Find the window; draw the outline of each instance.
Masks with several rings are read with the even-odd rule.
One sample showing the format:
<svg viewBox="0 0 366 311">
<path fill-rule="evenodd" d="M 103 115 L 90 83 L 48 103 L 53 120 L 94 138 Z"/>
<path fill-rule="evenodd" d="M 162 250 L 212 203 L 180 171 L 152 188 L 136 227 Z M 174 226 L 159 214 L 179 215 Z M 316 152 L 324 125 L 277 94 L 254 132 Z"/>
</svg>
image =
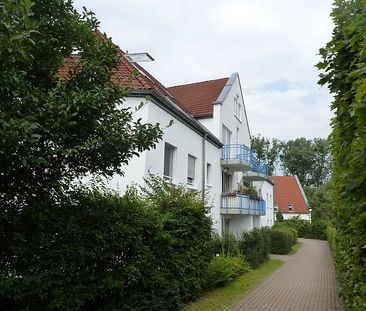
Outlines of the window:
<svg viewBox="0 0 366 311">
<path fill-rule="evenodd" d="M 195 177 L 195 166 L 196 158 L 190 155 L 188 155 L 188 166 L 187 183 L 191 185 L 195 184 L 194 183 Z"/>
<path fill-rule="evenodd" d="M 211 173 L 212 167 L 210 163 L 207 163 L 206 174 L 206 182 L 207 186 L 210 186 L 211 184 L 211 179 L 212 177 L 211 178 L 212 171 Z"/>
<path fill-rule="evenodd" d="M 222 143 L 225 145 L 227 145 L 231 143 L 231 132 L 224 124 L 222 127 Z"/>
<path fill-rule="evenodd" d="M 293 212 L 293 205 L 292 204 L 288 204 L 288 210 L 289 212 Z"/>
<path fill-rule="evenodd" d="M 176 148 L 173 146 L 167 143 L 165 143 L 164 158 L 164 167 L 163 178 L 166 180 L 172 181 L 173 177 L 173 169 L 174 155 Z"/>
<path fill-rule="evenodd" d="M 237 94 L 234 99 L 234 103 L 235 107 L 234 106 L 235 112 L 235 116 L 241 121 L 242 110 L 242 106 L 239 100 L 239 95 Z"/>
</svg>

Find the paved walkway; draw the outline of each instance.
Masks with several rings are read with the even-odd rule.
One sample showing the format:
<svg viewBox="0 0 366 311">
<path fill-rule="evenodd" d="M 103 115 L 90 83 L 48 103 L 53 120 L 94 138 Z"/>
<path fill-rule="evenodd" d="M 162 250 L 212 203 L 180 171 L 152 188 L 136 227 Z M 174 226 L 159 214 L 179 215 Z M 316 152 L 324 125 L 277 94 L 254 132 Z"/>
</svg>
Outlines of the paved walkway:
<svg viewBox="0 0 366 311">
<path fill-rule="evenodd" d="M 336 311 L 344 310 L 342 302 L 338 297 L 335 272 L 328 243 L 329 242 L 309 239 L 299 239 L 303 244 L 299 251 L 293 256 L 272 255 L 271 257 L 285 261 L 285 264 L 275 272 L 267 279 L 255 288 L 230 310 L 282 311 L 286 310 L 291 311 L 309 310 L 314 311 Z"/>
</svg>

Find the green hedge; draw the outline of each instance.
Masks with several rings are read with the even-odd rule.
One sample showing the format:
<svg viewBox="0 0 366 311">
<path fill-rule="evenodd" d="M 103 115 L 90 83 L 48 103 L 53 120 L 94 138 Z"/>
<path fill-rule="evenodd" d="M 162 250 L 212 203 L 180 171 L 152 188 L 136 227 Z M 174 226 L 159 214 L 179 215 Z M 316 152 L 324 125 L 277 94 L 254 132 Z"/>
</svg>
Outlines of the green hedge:
<svg viewBox="0 0 366 311">
<path fill-rule="evenodd" d="M 240 238 L 239 243 L 239 248 L 242 253 L 253 268 L 257 267 L 261 264 L 269 259 L 269 255 L 271 247 L 271 229 L 266 227 L 264 228 L 256 228 L 248 232 L 243 232 Z"/>
<path fill-rule="evenodd" d="M 298 237 L 325 240 L 327 239 L 327 232 L 326 234 L 327 226 L 327 221 L 320 219 L 316 220 L 311 223 L 307 220 L 294 217 L 295 218 L 288 219 L 281 222 L 276 222 L 275 227 L 289 227 L 294 229 L 298 232 Z"/>
<path fill-rule="evenodd" d="M 238 256 L 232 257 L 224 255 L 221 255 L 214 257 L 209 266 L 206 278 L 206 288 L 214 288 L 219 286 L 223 286 L 234 279 L 238 276 L 246 272 L 250 271 L 250 266 L 248 262 L 242 256 Z"/>
<path fill-rule="evenodd" d="M 328 222 L 324 220 L 318 220 L 311 223 L 311 237 L 315 239 L 323 240 L 327 240 L 327 226 Z"/>
<path fill-rule="evenodd" d="M 282 227 L 278 228 L 275 228 L 271 230 L 271 253 L 276 254 L 288 254 L 292 247 L 296 242 L 297 241 L 296 237 L 296 233 L 293 228 L 289 228 Z"/>
<path fill-rule="evenodd" d="M 57 205 L 52 205 L 48 202 L 39 202 L 30 207 L 8 215 L 8 222 L 1 218 L 0 297 L 0 310 L 175 310 L 182 303 L 196 298 L 205 284 L 207 268 L 212 258 L 212 251 L 210 243 L 211 233 L 211 221 L 207 216 L 207 210 L 203 205 L 201 199 L 196 194 L 179 187 L 159 184 L 143 199 L 132 193 L 123 197 L 95 192 L 81 191 L 73 193 L 71 198 L 60 199 Z"/>
<path fill-rule="evenodd" d="M 331 223 L 335 229 L 332 233 L 333 250 L 342 296 L 347 310 L 366 310 L 366 173 L 366 69 L 366 55 L 365 51 L 366 41 L 366 5 L 364 0 L 336 0 L 331 14 L 334 24 L 332 39 L 320 51 L 323 60 L 316 66 L 322 71 L 319 83 L 327 85 L 333 96 L 331 107 L 333 111 L 331 140 L 333 161 L 333 168 L 332 199 L 333 205 Z"/>
</svg>

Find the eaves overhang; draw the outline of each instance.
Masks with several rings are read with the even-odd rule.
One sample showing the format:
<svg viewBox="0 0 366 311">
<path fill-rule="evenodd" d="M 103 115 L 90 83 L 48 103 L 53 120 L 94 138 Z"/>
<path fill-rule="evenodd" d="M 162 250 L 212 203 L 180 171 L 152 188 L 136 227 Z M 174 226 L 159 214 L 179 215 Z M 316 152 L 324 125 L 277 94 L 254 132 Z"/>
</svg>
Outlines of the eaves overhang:
<svg viewBox="0 0 366 311">
<path fill-rule="evenodd" d="M 207 140 L 219 149 L 221 149 L 223 145 L 218 138 L 205 127 L 196 120 L 181 109 L 178 105 L 168 98 L 156 91 L 151 89 L 142 89 L 138 90 L 132 90 L 128 96 L 133 97 L 139 97 L 143 96 L 147 97 L 157 105 L 161 108 L 186 125 L 203 137 L 206 137 Z"/>
</svg>

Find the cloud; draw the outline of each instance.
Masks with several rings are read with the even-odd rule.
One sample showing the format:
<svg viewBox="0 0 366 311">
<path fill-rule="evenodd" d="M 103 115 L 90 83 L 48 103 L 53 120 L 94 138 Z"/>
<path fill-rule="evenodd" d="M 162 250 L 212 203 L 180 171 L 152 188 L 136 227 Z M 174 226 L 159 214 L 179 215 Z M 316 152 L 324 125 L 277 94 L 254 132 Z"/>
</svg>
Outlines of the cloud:
<svg viewBox="0 0 366 311">
<path fill-rule="evenodd" d="M 177 0 L 173 1 L 151 0 L 103 0 L 75 0 L 75 6 L 80 9 L 83 4 L 96 13 L 101 22 L 101 28 L 123 49 L 132 52 L 148 52 L 157 60 L 143 66 L 160 81 L 168 86 L 217 78 L 229 76 L 233 72 L 239 72 L 244 92 L 252 133 L 258 132 L 266 136 L 284 138 L 289 138 L 295 135 L 308 137 L 325 136 L 329 135 L 329 106 L 331 98 L 325 88 L 321 89 L 317 86 L 318 74 L 314 66 L 319 60 L 318 51 L 330 39 L 333 26 L 330 16 L 331 0 L 258 0 L 254 1 L 248 0 Z"/>
</svg>

